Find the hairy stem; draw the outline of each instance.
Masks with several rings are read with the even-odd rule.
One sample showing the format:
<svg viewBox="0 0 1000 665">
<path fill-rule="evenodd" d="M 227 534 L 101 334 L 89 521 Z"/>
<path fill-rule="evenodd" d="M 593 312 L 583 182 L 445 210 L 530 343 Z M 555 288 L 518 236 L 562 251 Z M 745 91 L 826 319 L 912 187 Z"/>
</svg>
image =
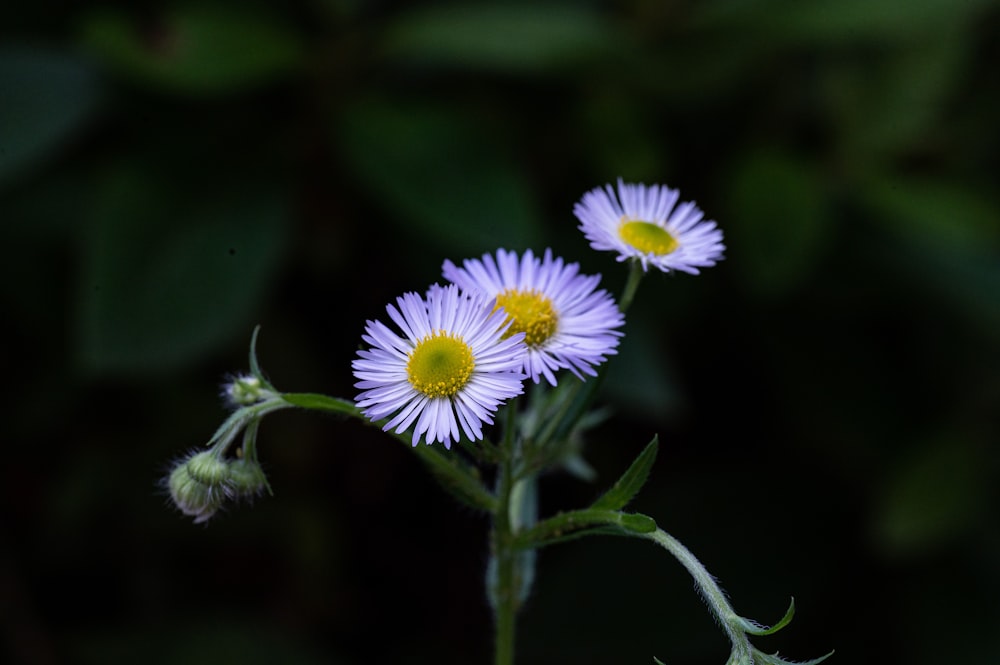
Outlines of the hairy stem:
<svg viewBox="0 0 1000 665">
<path fill-rule="evenodd" d="M 734 611 L 727 598 L 715 579 L 692 553 L 681 543 L 661 529 L 658 528 L 653 532 L 639 536 L 653 541 L 671 553 L 687 570 L 692 576 L 699 591 L 732 642 L 733 649 L 730 662 L 752 663 L 753 650 L 745 633 L 739 626 L 740 618 Z"/>
</svg>

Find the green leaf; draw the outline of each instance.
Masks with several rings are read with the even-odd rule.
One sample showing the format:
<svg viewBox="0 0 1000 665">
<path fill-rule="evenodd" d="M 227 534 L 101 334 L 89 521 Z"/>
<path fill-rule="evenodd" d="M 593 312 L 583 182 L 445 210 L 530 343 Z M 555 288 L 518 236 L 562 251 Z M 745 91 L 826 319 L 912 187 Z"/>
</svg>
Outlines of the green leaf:
<svg viewBox="0 0 1000 665">
<path fill-rule="evenodd" d="M 620 519 L 617 524 L 623 530 L 631 533 L 640 534 L 652 533 L 658 528 L 654 519 L 648 516 L 636 513 L 632 514 L 620 513 Z"/>
<path fill-rule="evenodd" d="M 295 67 L 301 60 L 302 48 L 296 35 L 272 16 L 254 13 L 250 8 L 191 4 L 170 10 L 150 24 L 144 24 L 122 13 L 104 10 L 89 15 L 83 26 L 83 41 L 111 67 L 145 84 L 171 91 L 200 94 L 226 94 L 241 91 L 270 81 Z"/>
<path fill-rule="evenodd" d="M 261 325 L 255 326 L 252 334 L 248 358 L 249 367 L 252 375 L 262 382 L 264 386 L 273 391 L 277 391 L 274 387 L 264 375 L 259 365 L 256 350 L 257 341 L 260 331 Z"/>
<path fill-rule="evenodd" d="M 734 267 L 742 272 L 743 283 L 760 294 L 779 296 L 791 291 L 804 282 L 814 268 L 819 265 L 830 235 L 830 219 L 827 213 L 827 197 L 815 165 L 792 155 L 766 149 L 751 154 L 738 164 L 731 185 L 726 227 L 727 243 Z"/>
<path fill-rule="evenodd" d="M 452 4 L 419 9 L 402 15 L 387 27 L 382 44 L 384 54 L 392 61 L 410 64 L 433 65 L 508 72 L 535 72 L 586 61 L 611 52 L 616 41 L 610 22 L 593 7 L 568 4 L 556 5 L 541 3 L 456 5 Z"/>
<path fill-rule="evenodd" d="M 615 484 L 603 495 L 592 504 L 591 508 L 597 509 L 618 510 L 622 508 L 630 502 L 646 482 L 651 468 L 655 460 L 658 448 L 658 435 L 654 437 Z"/>
<path fill-rule="evenodd" d="M 399 232 L 410 234 L 426 249 L 453 252 L 459 256 L 491 251 L 498 247 L 539 246 L 540 213 L 521 167 L 508 158 L 489 128 L 475 124 L 458 108 L 417 106 L 385 101 L 369 101 L 351 106 L 341 117 L 337 128 L 345 157 L 370 191 L 376 202 L 386 207 Z"/>
<path fill-rule="evenodd" d="M 744 631 L 749 634 L 762 636 L 774 634 L 786 626 L 792 621 L 795 611 L 794 598 L 792 598 L 789 607 L 784 616 L 780 619 L 778 623 L 770 627 L 763 626 L 751 620 L 742 617 L 738 618 Z"/>
<path fill-rule="evenodd" d="M 59 52 L 26 48 L 4 47 L 0 49 L 0 172 L 0 184 L 35 166 L 52 154 L 83 126 L 97 109 L 100 89 L 98 77 L 90 65 L 76 56 Z"/>
<path fill-rule="evenodd" d="M 80 278 L 79 347 L 84 367 L 101 372 L 143 371 L 172 368 L 193 362 L 247 327 L 283 252 L 287 206 L 281 191 L 269 182 L 253 182 L 235 177 L 232 187 L 216 181 L 210 186 L 184 186 L 182 173 L 156 173 L 140 165 L 130 164 L 102 179 L 106 186 L 98 194 L 84 249 L 84 264 Z"/>
<path fill-rule="evenodd" d="M 645 515 L 637 513 L 623 513 L 619 511 L 589 508 L 561 513 L 540 522 L 533 527 L 518 533 L 516 537 L 516 546 L 520 548 L 534 548 L 565 540 L 569 534 L 584 533 L 588 534 L 603 533 L 602 529 L 593 527 L 612 527 L 620 533 L 635 534 L 647 534 L 656 530 L 656 521 Z"/>
<path fill-rule="evenodd" d="M 780 657 L 777 652 L 773 654 L 766 654 L 753 647 L 753 653 L 755 660 L 763 665 L 817 665 L 827 659 L 834 654 L 834 650 L 825 655 L 818 658 L 805 661 L 794 661 L 786 660 Z"/>
<path fill-rule="evenodd" d="M 566 388 L 560 386 L 553 394 L 549 406 L 553 410 L 550 418 L 547 413 L 542 417 L 548 422 L 535 436 L 535 443 L 541 447 L 551 443 L 564 441 L 574 430 L 578 432 L 586 429 L 586 422 L 594 412 L 585 413 L 603 382 L 605 373 L 600 373 L 586 382 L 565 384 Z M 598 422 L 602 416 L 598 415 Z"/>
</svg>

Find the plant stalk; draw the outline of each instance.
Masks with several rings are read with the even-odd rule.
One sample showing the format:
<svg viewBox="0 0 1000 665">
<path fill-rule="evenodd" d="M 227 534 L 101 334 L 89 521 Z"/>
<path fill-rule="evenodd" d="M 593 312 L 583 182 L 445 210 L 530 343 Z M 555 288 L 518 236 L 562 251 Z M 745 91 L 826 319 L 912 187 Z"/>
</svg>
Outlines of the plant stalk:
<svg viewBox="0 0 1000 665">
<path fill-rule="evenodd" d="M 511 501 L 515 471 L 515 434 L 514 423 L 517 400 L 508 405 L 508 417 L 503 439 L 501 459 L 498 471 L 497 496 L 498 505 L 494 515 L 491 537 L 491 541 L 496 568 L 494 593 L 495 651 L 495 665 L 513 665 L 516 621 L 518 608 L 520 583 L 517 577 L 517 552 L 514 541 L 514 527 L 511 517 Z"/>
</svg>

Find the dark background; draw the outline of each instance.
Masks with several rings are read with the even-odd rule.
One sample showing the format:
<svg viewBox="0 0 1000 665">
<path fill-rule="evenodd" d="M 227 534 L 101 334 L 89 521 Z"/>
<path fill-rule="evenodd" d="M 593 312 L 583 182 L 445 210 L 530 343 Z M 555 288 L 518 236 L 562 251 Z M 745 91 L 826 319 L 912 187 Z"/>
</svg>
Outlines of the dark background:
<svg viewBox="0 0 1000 665">
<path fill-rule="evenodd" d="M 616 415 L 589 438 L 586 455 L 600 474 L 594 485 L 560 476 L 543 480 L 543 512 L 582 505 L 611 483 L 656 431 L 663 444 L 649 484 L 633 505 L 685 542 L 721 580 L 740 613 L 767 623 L 778 619 L 793 594 L 800 612 L 791 627 L 757 645 L 799 659 L 838 649 L 832 663 L 994 663 L 999 604 L 1000 204 L 998 199 L 1000 4 L 989 0 L 759 0 L 400 4 L 354 0 L 185 3 L 13 2 L 0 6 L 0 214 L 3 404 L 0 485 L 0 660 L 19 663 L 487 663 L 491 657 L 491 621 L 481 587 L 487 521 L 439 491 L 406 447 L 360 424 L 290 411 L 266 419 L 260 449 L 276 495 L 197 527 L 170 508 L 156 484 L 173 459 L 206 441 L 225 414 L 216 395 L 227 373 L 245 370 L 249 333 L 260 323 L 260 361 L 279 389 L 354 396 L 350 366 L 366 318 L 381 317 L 389 299 L 439 279 L 440 263 L 505 248 L 551 248 L 619 292 L 625 273 L 612 254 L 590 251 L 570 211 L 585 190 L 619 178 L 681 187 L 726 232 L 727 260 L 699 276 L 650 274 L 628 316 L 627 334 L 601 396 Z M 541 551 L 538 583 L 520 622 L 519 663 L 723 663 L 729 646 L 675 561 L 647 542 L 593 538 Z"/>
</svg>

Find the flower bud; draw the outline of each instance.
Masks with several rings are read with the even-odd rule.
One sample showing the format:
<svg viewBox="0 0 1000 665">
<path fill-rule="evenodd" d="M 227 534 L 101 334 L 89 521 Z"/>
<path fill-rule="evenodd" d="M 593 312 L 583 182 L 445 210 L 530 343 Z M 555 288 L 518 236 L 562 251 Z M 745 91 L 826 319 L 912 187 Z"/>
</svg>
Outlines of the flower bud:
<svg viewBox="0 0 1000 665">
<path fill-rule="evenodd" d="M 187 461 L 185 465 L 191 478 L 200 483 L 210 486 L 218 486 L 224 483 L 229 473 L 227 462 L 211 451 L 205 451 L 192 455 Z"/>
<path fill-rule="evenodd" d="M 264 471 L 256 461 L 245 458 L 239 458 L 231 462 L 228 466 L 228 475 L 226 481 L 227 492 L 232 496 L 238 499 L 252 499 L 262 494 L 264 490 L 270 490 Z"/>
<path fill-rule="evenodd" d="M 182 513 L 195 518 L 195 523 L 205 522 L 214 515 L 224 500 L 228 473 L 227 463 L 217 457 L 208 450 L 191 456 L 176 466 L 167 479 L 167 484 L 172 500 Z"/>
<path fill-rule="evenodd" d="M 254 404 L 263 401 L 266 397 L 268 392 L 258 377 L 251 375 L 236 376 L 229 384 L 224 387 L 224 396 L 233 404 L 237 406 L 245 406 Z"/>
</svg>

